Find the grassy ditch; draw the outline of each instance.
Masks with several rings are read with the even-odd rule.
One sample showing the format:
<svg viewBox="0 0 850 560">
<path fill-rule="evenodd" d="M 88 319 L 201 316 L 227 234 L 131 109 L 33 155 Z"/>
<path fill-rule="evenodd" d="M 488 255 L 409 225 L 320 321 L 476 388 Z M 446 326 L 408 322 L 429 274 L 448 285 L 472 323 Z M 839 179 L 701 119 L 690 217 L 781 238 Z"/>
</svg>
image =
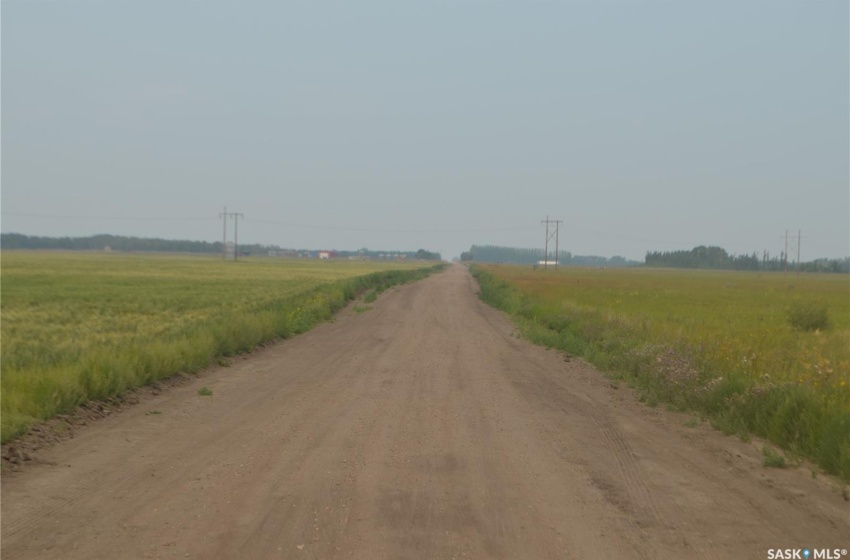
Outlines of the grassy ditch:
<svg viewBox="0 0 850 560">
<path fill-rule="evenodd" d="M 536 343 L 582 356 L 614 377 L 626 380 L 649 406 L 663 402 L 710 420 L 717 429 L 744 437 L 752 433 L 772 441 L 792 456 L 814 460 L 823 470 L 850 482 L 850 306 L 846 278 L 827 275 L 795 277 L 734 273 L 643 270 L 587 270 L 535 271 L 513 267 L 472 267 L 484 301 L 509 313 L 527 338 Z"/>
<path fill-rule="evenodd" d="M 354 262 L 324 263 L 260 259 L 234 263 L 200 257 L 30 253 L 2 253 L 2 384 L 2 439 L 4 443 L 25 432 L 31 424 L 69 410 L 89 400 L 106 399 L 133 388 L 182 372 L 197 372 L 220 358 L 250 350 L 265 341 L 293 336 L 331 318 L 333 314 L 362 293 L 420 279 L 443 267 L 415 264 Z"/>
</svg>

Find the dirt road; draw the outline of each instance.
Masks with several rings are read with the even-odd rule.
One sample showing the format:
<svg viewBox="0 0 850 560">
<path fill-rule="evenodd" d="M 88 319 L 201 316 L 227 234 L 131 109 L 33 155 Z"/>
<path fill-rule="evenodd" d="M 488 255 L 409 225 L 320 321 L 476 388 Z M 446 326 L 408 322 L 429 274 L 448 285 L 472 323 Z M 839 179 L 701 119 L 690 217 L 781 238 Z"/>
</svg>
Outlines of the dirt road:
<svg viewBox="0 0 850 560">
<path fill-rule="evenodd" d="M 454 266 L 444 273 L 382 295 L 368 312 L 345 311 L 336 321 L 259 352 L 89 427 L 79 436 L 39 454 L 41 463 L 2 478 L 2 559 L 195 558 L 208 559 L 553 558 L 767 558 L 769 548 L 847 548 L 850 543 L 850 506 L 824 477 L 813 478 L 805 469 L 763 469 L 757 447 L 717 433 L 706 427 L 684 427 L 686 416 L 641 406 L 625 388 L 617 388 L 588 365 L 517 339 L 510 321 L 475 298 L 476 286 L 464 267 Z M 198 396 L 200 386 L 210 387 L 213 396 Z"/>
</svg>

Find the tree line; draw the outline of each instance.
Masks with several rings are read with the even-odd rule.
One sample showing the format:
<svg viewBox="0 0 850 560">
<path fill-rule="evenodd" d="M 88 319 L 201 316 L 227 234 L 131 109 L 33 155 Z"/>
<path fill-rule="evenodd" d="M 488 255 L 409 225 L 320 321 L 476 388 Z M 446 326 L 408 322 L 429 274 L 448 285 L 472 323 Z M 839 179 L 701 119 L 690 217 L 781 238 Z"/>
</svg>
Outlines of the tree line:
<svg viewBox="0 0 850 560">
<path fill-rule="evenodd" d="M 793 262 L 786 262 L 786 257 L 783 253 L 772 257 L 765 251 L 760 257 L 756 252 L 750 255 L 738 255 L 730 254 L 721 247 L 713 246 L 699 246 L 689 250 L 683 250 L 660 252 L 647 252 L 644 265 L 655 267 L 710 269 L 779 271 L 787 270 L 797 270 L 797 264 Z M 842 259 L 819 259 L 799 264 L 799 270 L 806 272 L 822 272 L 845 273 L 850 272 L 850 257 Z"/>
<path fill-rule="evenodd" d="M 792 261 L 786 263 L 784 254 L 771 256 L 765 251 L 761 256 L 756 253 L 739 255 L 731 254 L 721 247 L 715 246 L 699 246 L 689 250 L 647 252 L 644 262 L 631 261 L 619 256 L 609 258 L 596 256 L 586 256 L 574 255 L 567 251 L 558 251 L 558 264 L 568 266 L 615 267 L 642 265 L 652 267 L 765 271 L 779 271 L 788 270 L 797 270 L 797 264 Z M 519 248 L 489 245 L 472 245 L 470 249 L 461 254 L 461 261 L 468 261 L 525 265 L 535 265 L 544 260 L 544 250 L 540 248 Z M 842 259 L 819 259 L 799 264 L 799 270 L 805 272 L 850 273 L 850 257 Z M 550 252 L 549 261 L 554 261 L 554 254 Z"/>
<path fill-rule="evenodd" d="M 215 242 L 180 240 L 171 240 L 156 238 L 141 238 L 103 234 L 84 237 L 53 237 L 31 236 L 15 233 L 2 233 L 0 237 L 0 245 L 3 249 L 62 250 L 72 250 L 101 251 L 107 249 L 118 251 L 184 252 L 189 253 L 222 253 L 222 242 Z M 255 245 L 240 246 L 240 252 L 260 249 Z"/>
<path fill-rule="evenodd" d="M 545 260 L 544 250 L 539 248 L 518 248 L 488 245 L 472 245 L 469 251 L 463 252 L 461 256 L 461 261 L 530 265 L 535 265 Z M 623 257 L 617 256 L 609 258 L 605 257 L 588 255 L 574 255 L 568 251 L 559 251 L 557 260 L 561 265 L 570 266 L 617 267 L 629 266 L 641 263 L 627 260 Z M 554 251 L 549 253 L 548 261 L 555 261 Z"/>
<path fill-rule="evenodd" d="M 103 234 L 84 237 L 53 237 L 31 236 L 15 233 L 2 233 L 0 237 L 0 246 L 4 249 L 31 250 L 71 250 L 94 251 L 110 250 L 124 252 L 164 252 L 220 254 L 224 251 L 222 242 L 216 242 L 181 240 L 172 240 L 157 238 L 143 238 Z M 416 251 L 374 251 L 365 248 L 355 251 L 333 251 L 336 257 L 347 258 L 392 259 L 396 258 L 428 260 L 441 260 L 440 253 L 420 249 Z M 250 244 L 240 244 L 238 248 L 240 255 L 268 255 L 298 257 L 316 257 L 319 251 L 306 249 L 284 249 L 276 245 Z"/>
</svg>

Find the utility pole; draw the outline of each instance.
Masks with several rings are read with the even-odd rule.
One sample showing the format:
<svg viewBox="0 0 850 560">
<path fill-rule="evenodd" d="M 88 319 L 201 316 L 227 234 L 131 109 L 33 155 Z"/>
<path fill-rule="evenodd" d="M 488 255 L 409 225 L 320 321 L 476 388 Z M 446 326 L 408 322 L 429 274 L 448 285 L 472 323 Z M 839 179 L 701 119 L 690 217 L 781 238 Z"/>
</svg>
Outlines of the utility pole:
<svg viewBox="0 0 850 560">
<path fill-rule="evenodd" d="M 226 249 L 227 241 L 227 236 L 226 232 L 227 230 L 226 226 L 228 213 L 225 205 L 223 213 L 220 213 L 218 217 L 223 218 L 223 260 L 226 260 L 227 253 Z"/>
<path fill-rule="evenodd" d="M 239 213 L 230 214 L 234 217 L 234 261 L 238 259 L 238 220 L 240 217 L 244 218 L 244 214 Z"/>
<path fill-rule="evenodd" d="M 233 212 L 227 212 L 226 205 L 224 208 L 224 212 L 219 214 L 219 218 L 223 218 L 224 225 L 223 250 L 223 260 L 226 260 L 227 256 L 227 230 L 226 225 L 228 217 L 234 217 L 234 260 L 238 260 L 238 220 L 241 216 L 244 220 L 244 214 Z"/>
<path fill-rule="evenodd" d="M 798 230 L 797 252 L 797 265 L 796 267 L 798 277 L 800 273 L 800 256 L 801 234 L 801 230 Z"/>
<path fill-rule="evenodd" d="M 555 269 L 557 269 L 558 262 L 559 224 L 563 222 L 559 220 L 550 220 L 547 214 L 546 219 L 540 222 L 546 224 L 546 234 L 544 254 L 544 270 L 548 268 L 548 245 L 553 236 L 555 240 L 556 255 L 555 256 Z M 556 225 L 555 226 L 554 232 L 550 233 L 549 223 Z"/>
<path fill-rule="evenodd" d="M 798 237 L 796 243 L 796 251 L 797 253 L 795 269 L 798 275 L 801 273 L 801 244 L 802 234 L 801 230 L 798 230 Z M 785 250 L 783 254 L 783 265 L 784 273 L 788 273 L 788 249 L 789 231 L 786 229 L 784 237 L 785 243 Z"/>
<path fill-rule="evenodd" d="M 784 273 L 787 274 L 788 249 L 788 231 L 786 228 L 785 235 L 785 248 L 783 262 L 784 260 Z"/>
<path fill-rule="evenodd" d="M 562 222 L 555 222 L 555 270 L 558 270 L 558 230 L 560 229 L 559 224 Z"/>
</svg>

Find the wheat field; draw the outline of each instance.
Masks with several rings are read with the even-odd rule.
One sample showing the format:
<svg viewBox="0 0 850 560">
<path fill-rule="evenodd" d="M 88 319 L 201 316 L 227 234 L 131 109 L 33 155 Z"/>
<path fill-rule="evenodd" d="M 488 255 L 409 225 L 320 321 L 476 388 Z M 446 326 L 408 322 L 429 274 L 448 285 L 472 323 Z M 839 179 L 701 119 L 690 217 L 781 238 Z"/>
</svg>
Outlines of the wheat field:
<svg viewBox="0 0 850 560">
<path fill-rule="evenodd" d="M 4 442 L 26 430 L 29 425 L 92 399 L 108 398 L 134 387 L 180 372 L 197 372 L 217 357 L 243 351 L 270 339 L 296 334 L 329 317 L 349 300 L 366 289 L 404 281 L 423 273 L 425 263 L 305 260 L 256 258 L 227 263 L 213 256 L 7 251 L 0 254 L 2 289 L 0 335 L 2 339 L 2 438 Z"/>
</svg>

